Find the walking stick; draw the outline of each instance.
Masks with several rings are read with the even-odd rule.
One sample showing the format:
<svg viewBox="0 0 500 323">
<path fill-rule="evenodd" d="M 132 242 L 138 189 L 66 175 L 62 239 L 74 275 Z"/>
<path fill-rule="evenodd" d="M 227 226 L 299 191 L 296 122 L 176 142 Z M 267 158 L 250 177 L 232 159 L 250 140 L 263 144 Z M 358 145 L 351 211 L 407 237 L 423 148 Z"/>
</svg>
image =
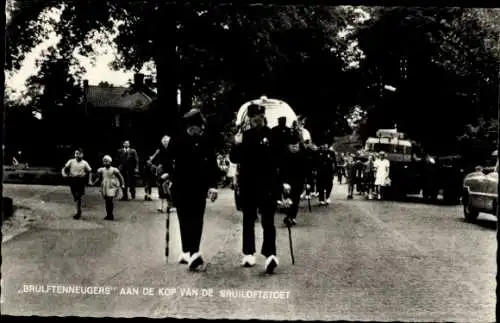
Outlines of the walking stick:
<svg viewBox="0 0 500 323">
<path fill-rule="evenodd" d="M 295 263 L 293 249 L 292 239 L 291 226 L 289 225 L 287 225 L 289 236 L 290 254 L 291 252 L 292 264 L 294 265 Z"/>
<path fill-rule="evenodd" d="M 167 201 L 168 205 L 167 204 L 166 217 L 166 224 L 165 243 L 165 253 L 166 261 L 168 264 L 169 248 L 169 233 L 170 221 L 170 217 L 171 209 L 170 202 Z M 166 186 L 165 184 L 165 190 L 169 193 L 168 182 Z"/>
</svg>

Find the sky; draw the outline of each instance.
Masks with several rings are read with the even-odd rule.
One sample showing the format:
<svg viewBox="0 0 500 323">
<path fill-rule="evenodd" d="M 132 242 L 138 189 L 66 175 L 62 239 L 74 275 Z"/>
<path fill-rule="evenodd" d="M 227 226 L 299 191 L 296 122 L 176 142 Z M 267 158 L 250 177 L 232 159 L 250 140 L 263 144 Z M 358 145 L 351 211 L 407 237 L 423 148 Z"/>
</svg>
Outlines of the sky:
<svg viewBox="0 0 500 323">
<path fill-rule="evenodd" d="M 97 85 L 99 82 L 104 81 L 117 86 L 125 86 L 133 77 L 134 71 L 114 71 L 108 66 L 115 58 L 117 51 L 113 46 L 101 46 L 98 48 L 94 48 L 96 55 L 95 59 L 84 57 L 80 55 L 76 55 L 86 70 L 83 79 L 89 80 L 89 85 Z M 37 73 L 39 69 L 36 65 L 36 60 L 42 57 L 43 52 L 51 46 L 56 45 L 59 40 L 59 36 L 52 30 L 48 29 L 49 35 L 48 39 L 37 46 L 28 54 L 21 65 L 21 69 L 12 74 L 6 73 L 6 86 L 10 89 L 14 91 L 13 98 L 20 98 L 26 90 L 25 82 L 31 76 Z M 53 10 L 44 14 L 54 18 L 60 17 L 60 10 Z M 9 21 L 9 15 L 6 20 Z"/>
<path fill-rule="evenodd" d="M 94 59 L 77 55 L 77 57 L 86 70 L 83 78 L 88 80 L 90 85 L 96 85 L 102 81 L 107 82 L 116 86 L 125 86 L 133 77 L 133 71 L 114 71 L 109 67 L 110 63 L 114 60 L 117 54 L 116 48 L 111 44 L 106 46 L 93 47 L 96 54 Z M 6 74 L 6 87 L 13 91 L 13 99 L 19 99 L 23 97 L 26 90 L 25 82 L 31 76 L 37 73 L 38 69 L 36 65 L 36 60 L 42 57 L 43 51 L 58 43 L 59 37 L 52 29 L 46 29 L 49 35 L 48 39 L 37 46 L 28 54 L 21 65 L 21 69 L 12 74 Z M 355 68 L 359 63 L 359 59 L 363 58 L 362 52 L 357 49 L 357 43 L 354 42 L 350 44 L 348 64 L 351 68 Z M 54 9 L 44 13 L 52 18 L 58 19 L 61 11 Z M 364 21 L 370 18 L 367 13 L 358 8 L 354 10 L 360 13 L 360 21 Z M 346 35 L 351 31 L 348 27 L 348 30 L 340 31 L 338 35 Z M 146 65 L 141 72 L 148 74 L 148 70 Z M 10 19 L 7 9 L 6 13 L 8 22 Z M 150 64 L 149 68 L 154 67 Z"/>
</svg>

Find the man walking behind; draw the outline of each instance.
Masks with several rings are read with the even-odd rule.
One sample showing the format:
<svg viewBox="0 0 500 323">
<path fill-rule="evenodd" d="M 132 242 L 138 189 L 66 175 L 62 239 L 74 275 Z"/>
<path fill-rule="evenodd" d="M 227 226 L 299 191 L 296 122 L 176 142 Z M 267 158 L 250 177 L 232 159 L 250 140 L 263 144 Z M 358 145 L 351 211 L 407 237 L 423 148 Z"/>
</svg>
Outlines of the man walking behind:
<svg viewBox="0 0 500 323">
<path fill-rule="evenodd" d="M 135 149 L 130 148 L 130 142 L 127 140 L 123 142 L 123 147 L 118 152 L 118 168 L 123 177 L 124 177 L 125 183 L 123 190 L 123 195 L 122 200 L 126 201 L 129 199 L 128 196 L 129 190 L 132 199 L 135 199 L 136 195 L 136 181 L 135 176 L 138 172 L 139 160 L 138 155 Z"/>
<path fill-rule="evenodd" d="M 241 203 L 243 214 L 243 266 L 248 267 L 254 266 L 256 262 L 254 255 L 256 251 L 255 242 L 255 222 L 257 218 L 257 212 L 260 211 L 263 230 L 263 242 L 261 252 L 266 258 L 265 269 L 268 274 L 272 273 L 278 265 L 278 259 L 276 255 L 276 231 L 274 219 L 277 208 L 277 202 L 282 192 L 278 177 L 277 154 L 271 129 L 266 125 L 265 106 L 253 104 L 248 107 L 248 116 L 250 120 L 251 128 L 235 136 L 235 145 L 232 150 L 230 156 L 232 162 L 240 165 L 239 180 Z"/>
<path fill-rule="evenodd" d="M 326 205 L 331 203 L 331 199 L 330 196 L 332 192 L 333 186 L 334 175 L 337 168 L 337 159 L 333 150 L 329 149 L 329 145 L 325 142 L 320 146 L 320 150 L 317 154 L 317 163 L 316 161 L 317 174 L 316 181 L 318 186 L 319 198 L 320 205 Z"/>
<path fill-rule="evenodd" d="M 301 140 L 300 135 L 295 132 L 290 132 L 286 144 L 287 153 L 279 166 L 280 172 L 280 182 L 288 184 L 290 187 L 290 192 L 289 196 L 292 202 L 292 203 L 286 211 L 287 216 L 285 218 L 283 222 L 288 226 L 295 225 L 299 207 L 301 193 L 302 193 L 306 179 L 307 165 L 307 160 L 306 149 Z"/>
</svg>

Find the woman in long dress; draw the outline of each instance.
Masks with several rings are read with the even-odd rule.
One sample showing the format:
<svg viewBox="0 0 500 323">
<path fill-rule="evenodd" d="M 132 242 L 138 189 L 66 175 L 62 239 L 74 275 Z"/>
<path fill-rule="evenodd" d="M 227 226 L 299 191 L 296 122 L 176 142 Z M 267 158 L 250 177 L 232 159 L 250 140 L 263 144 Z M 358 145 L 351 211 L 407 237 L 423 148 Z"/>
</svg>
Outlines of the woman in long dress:
<svg viewBox="0 0 500 323">
<path fill-rule="evenodd" d="M 381 200 L 381 187 L 386 185 L 387 181 L 389 177 L 390 162 L 389 161 L 386 157 L 385 152 L 383 152 L 383 151 L 379 153 L 379 159 L 378 159 L 374 162 L 374 166 L 376 170 L 375 175 L 375 186 L 377 194 L 377 199 Z"/>
</svg>

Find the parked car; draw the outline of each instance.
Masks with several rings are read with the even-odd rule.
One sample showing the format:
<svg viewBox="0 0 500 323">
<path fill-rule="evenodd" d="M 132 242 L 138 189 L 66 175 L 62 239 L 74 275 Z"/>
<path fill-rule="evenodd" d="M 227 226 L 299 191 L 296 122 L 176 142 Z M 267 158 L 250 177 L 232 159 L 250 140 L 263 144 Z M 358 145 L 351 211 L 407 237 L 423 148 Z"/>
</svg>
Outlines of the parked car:
<svg viewBox="0 0 500 323">
<path fill-rule="evenodd" d="M 445 156 L 436 157 L 437 169 L 434 180 L 437 191 L 442 190 L 443 201 L 448 204 L 452 204 L 456 205 L 460 204 L 460 200 L 463 181 L 466 174 L 465 167 L 463 160 L 460 155 L 449 155 Z"/>
<path fill-rule="evenodd" d="M 499 169 L 498 158 L 495 166 L 486 168 L 479 167 L 473 172 L 466 175 L 463 182 L 463 189 L 462 202 L 464 210 L 464 215 L 467 220 L 471 221 L 476 219 L 480 212 L 491 214 L 497 216 L 498 194 L 498 173 Z"/>
</svg>

